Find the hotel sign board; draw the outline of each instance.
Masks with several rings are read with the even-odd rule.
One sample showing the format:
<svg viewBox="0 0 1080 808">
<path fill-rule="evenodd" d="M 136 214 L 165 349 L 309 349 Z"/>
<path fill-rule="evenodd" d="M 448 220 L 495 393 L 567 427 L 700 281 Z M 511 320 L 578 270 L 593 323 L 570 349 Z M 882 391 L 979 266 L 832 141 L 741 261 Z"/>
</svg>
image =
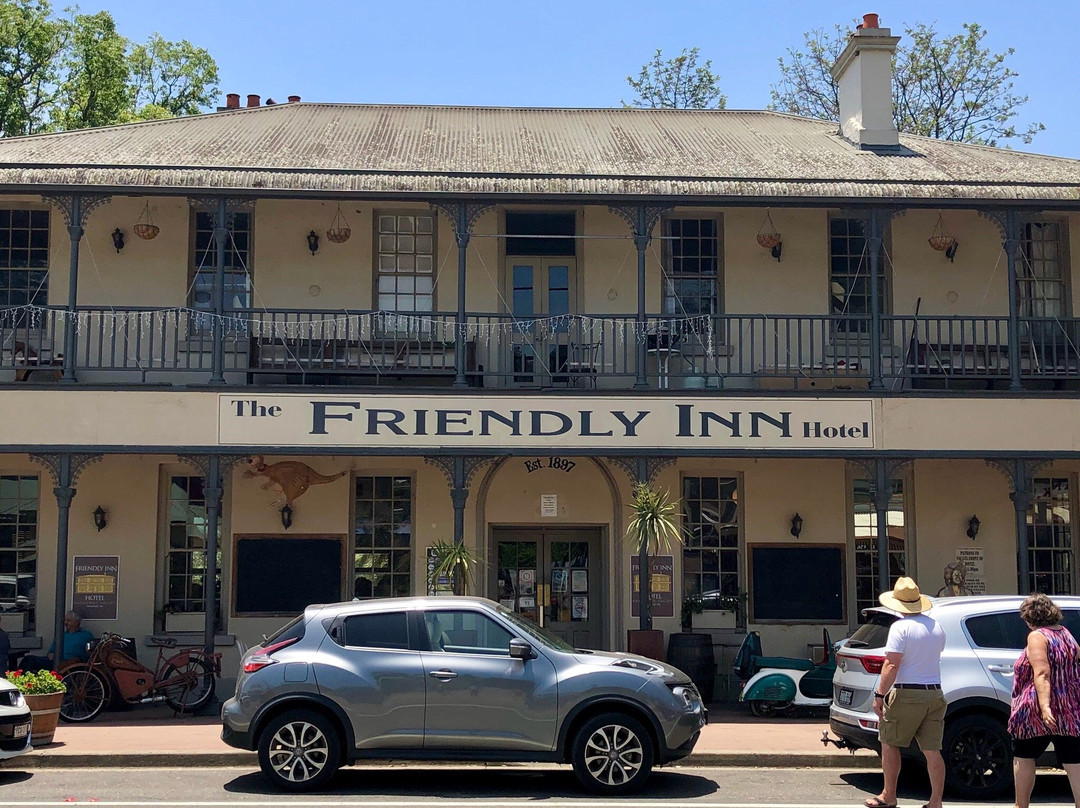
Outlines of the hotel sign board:
<svg viewBox="0 0 1080 808">
<path fill-rule="evenodd" d="M 219 445 L 301 447 L 327 446 L 384 449 L 442 448 L 461 449 L 691 449 L 834 450 L 875 449 L 873 400 L 867 399 L 778 398 L 740 397 L 709 398 L 668 396 L 661 398 L 617 397 L 461 396 L 400 396 L 352 394 L 252 394 L 218 395 L 218 437 Z"/>
</svg>

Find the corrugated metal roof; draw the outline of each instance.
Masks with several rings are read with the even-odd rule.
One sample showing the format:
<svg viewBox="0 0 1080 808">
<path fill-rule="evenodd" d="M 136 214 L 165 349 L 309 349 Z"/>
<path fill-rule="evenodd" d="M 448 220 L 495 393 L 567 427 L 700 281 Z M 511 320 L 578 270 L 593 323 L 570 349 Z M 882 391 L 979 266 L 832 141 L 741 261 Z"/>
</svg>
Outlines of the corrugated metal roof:
<svg viewBox="0 0 1080 808">
<path fill-rule="evenodd" d="M 836 135 L 837 124 L 762 111 L 436 107 L 296 103 L 118 126 L 0 140 L 0 188 L 91 186 L 153 191 L 222 189 L 304 193 L 576 195 L 580 196 L 823 197 L 1079 201 L 1080 161 L 901 135 L 902 154 L 862 152 Z"/>
</svg>

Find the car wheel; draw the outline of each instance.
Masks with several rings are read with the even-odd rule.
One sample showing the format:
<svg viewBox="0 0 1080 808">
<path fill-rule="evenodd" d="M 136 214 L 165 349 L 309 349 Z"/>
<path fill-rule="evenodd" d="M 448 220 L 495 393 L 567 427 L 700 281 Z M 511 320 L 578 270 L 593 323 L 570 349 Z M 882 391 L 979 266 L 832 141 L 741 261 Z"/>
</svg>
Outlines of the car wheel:
<svg viewBox="0 0 1080 808">
<path fill-rule="evenodd" d="M 573 741 L 571 760 L 576 776 L 585 788 L 594 792 L 607 795 L 626 794 L 639 789 L 649 777 L 655 760 L 654 743 L 646 727 L 637 719 L 621 713 L 606 713 L 588 719 L 578 730 Z"/>
<path fill-rule="evenodd" d="M 967 714 L 946 723 L 942 750 L 946 772 L 946 786 L 951 794 L 964 799 L 992 799 L 1008 790 L 1012 783 L 1012 766 L 1011 743 L 1004 721 L 987 715 Z"/>
<path fill-rule="evenodd" d="M 753 715 L 761 718 L 774 717 L 787 711 L 793 706 L 793 700 L 779 701 L 771 701 L 753 700 L 749 702 L 750 704 L 750 709 Z"/>
<path fill-rule="evenodd" d="M 339 733 L 331 721 L 321 714 L 303 710 L 293 710 L 273 718 L 261 733 L 258 748 L 259 761 L 262 774 L 277 787 L 291 791 L 308 791 L 320 788 L 332 778 L 340 765 L 341 753 Z"/>
</svg>

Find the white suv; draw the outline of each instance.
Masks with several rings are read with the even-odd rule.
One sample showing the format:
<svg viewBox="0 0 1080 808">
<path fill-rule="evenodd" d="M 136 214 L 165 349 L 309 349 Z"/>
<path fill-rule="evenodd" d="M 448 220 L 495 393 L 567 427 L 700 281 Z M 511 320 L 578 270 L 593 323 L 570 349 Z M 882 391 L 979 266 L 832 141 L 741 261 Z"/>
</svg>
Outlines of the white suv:
<svg viewBox="0 0 1080 808">
<path fill-rule="evenodd" d="M 946 766 L 946 789 L 962 798 L 990 799 L 1006 791 L 1012 784 L 1011 743 L 1006 728 L 1011 696 L 1013 664 L 1026 644 L 1028 629 L 1018 615 L 1023 596 L 933 598 L 934 608 L 928 613 L 942 626 L 947 639 L 941 667 L 943 692 L 948 702 L 943 749 Z M 884 649 L 889 627 L 900 614 L 882 607 L 864 610 L 867 620 L 838 650 L 829 727 L 846 747 L 879 749 L 877 716 L 873 711 L 873 692 L 885 659 Z M 1063 624 L 1080 638 L 1080 597 L 1053 597 L 1063 612 Z M 915 744 L 904 751 L 906 755 L 921 757 Z"/>
</svg>

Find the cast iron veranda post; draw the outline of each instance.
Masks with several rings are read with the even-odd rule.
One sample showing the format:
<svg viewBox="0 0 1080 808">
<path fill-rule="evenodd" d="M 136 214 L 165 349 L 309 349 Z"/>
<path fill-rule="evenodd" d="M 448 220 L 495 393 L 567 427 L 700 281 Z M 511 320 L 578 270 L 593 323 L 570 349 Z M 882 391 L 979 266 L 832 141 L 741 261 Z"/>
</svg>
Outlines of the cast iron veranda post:
<svg viewBox="0 0 1080 808">
<path fill-rule="evenodd" d="M 455 336 L 455 377 L 452 387 L 457 388 L 464 388 L 468 386 L 466 375 L 467 322 L 466 317 L 466 278 L 467 250 L 470 239 L 470 225 L 467 204 L 460 201 L 457 212 L 457 225 L 455 234 L 458 251 L 457 306 Z"/>
<path fill-rule="evenodd" d="M 876 528 L 878 579 L 878 592 L 884 592 L 893 588 L 890 578 L 889 538 L 887 521 L 889 504 L 891 499 L 891 485 L 884 458 L 877 458 L 875 462 L 875 472 L 873 500 L 876 516 Z"/>
<path fill-rule="evenodd" d="M 652 629 L 652 624 L 650 599 L 651 587 L 650 576 L 651 572 L 649 560 L 648 543 L 642 542 L 639 552 L 639 591 L 638 595 L 639 629 L 643 630 Z M 647 459 L 643 457 L 638 457 L 636 478 L 639 484 L 648 483 L 648 466 Z"/>
<path fill-rule="evenodd" d="M 217 584 L 218 568 L 217 564 L 218 546 L 218 529 L 223 492 L 223 487 L 219 455 L 212 454 L 208 457 L 207 475 L 204 481 L 204 492 L 207 520 L 206 531 L 206 548 L 207 556 L 203 592 L 205 600 L 205 616 L 203 636 L 203 649 L 208 654 L 214 654 L 217 617 Z"/>
<path fill-rule="evenodd" d="M 216 200 L 216 208 L 214 214 L 215 272 L 212 299 L 213 314 L 212 333 L 211 384 L 223 385 L 225 381 L 223 376 L 224 360 L 224 301 L 226 246 L 229 233 L 227 218 L 227 198 L 221 197 Z"/>
<path fill-rule="evenodd" d="M 67 609 L 67 578 L 69 543 L 70 508 L 76 492 L 73 483 L 73 467 L 71 453 L 59 454 L 57 469 L 57 486 L 53 489 L 58 505 L 56 572 L 55 585 L 55 607 L 53 633 L 54 641 L 54 668 L 63 660 L 64 616 Z"/>
<path fill-rule="evenodd" d="M 1009 367 L 1010 376 L 1009 390 L 1023 390 L 1020 377 L 1021 365 L 1019 331 L 1019 294 L 1016 262 L 1016 258 L 1020 242 L 1020 225 L 1017 210 L 1010 209 L 1005 212 L 1003 245 L 1006 252 L 1007 264 L 1009 310 L 1008 337 Z"/>
<path fill-rule="evenodd" d="M 870 209 L 868 219 L 870 233 L 866 234 L 868 239 L 871 307 L 870 338 L 870 379 L 869 388 L 873 390 L 883 390 L 882 369 L 882 310 L 881 279 L 879 275 L 880 257 L 882 242 L 882 228 L 879 212 L 875 209 Z"/>
<path fill-rule="evenodd" d="M 70 219 L 68 227 L 70 243 L 68 300 L 67 311 L 68 320 L 64 334 L 64 359 L 61 380 L 64 384 L 77 382 L 76 367 L 77 336 L 76 332 L 77 312 L 79 255 L 81 239 L 84 234 L 82 206 L 82 197 L 76 194 L 71 197 Z M 61 612 L 61 625 L 63 616 Z"/>
<path fill-rule="evenodd" d="M 646 250 L 650 241 L 647 222 L 648 218 L 645 205 L 637 205 L 636 214 L 636 224 L 634 230 L 634 242 L 637 253 L 637 370 L 634 388 L 639 389 L 649 388 L 646 376 L 647 344 L 644 334 L 647 327 L 646 304 Z"/>
<path fill-rule="evenodd" d="M 1032 490 L 1032 481 L 1028 479 L 1027 468 L 1023 459 L 1019 459 L 1014 462 L 1013 491 L 1010 495 L 1014 507 L 1016 530 L 1016 542 L 1018 585 L 1018 594 L 1025 595 L 1032 593 L 1029 559 L 1027 520 L 1028 512 L 1033 495 Z"/>
</svg>

